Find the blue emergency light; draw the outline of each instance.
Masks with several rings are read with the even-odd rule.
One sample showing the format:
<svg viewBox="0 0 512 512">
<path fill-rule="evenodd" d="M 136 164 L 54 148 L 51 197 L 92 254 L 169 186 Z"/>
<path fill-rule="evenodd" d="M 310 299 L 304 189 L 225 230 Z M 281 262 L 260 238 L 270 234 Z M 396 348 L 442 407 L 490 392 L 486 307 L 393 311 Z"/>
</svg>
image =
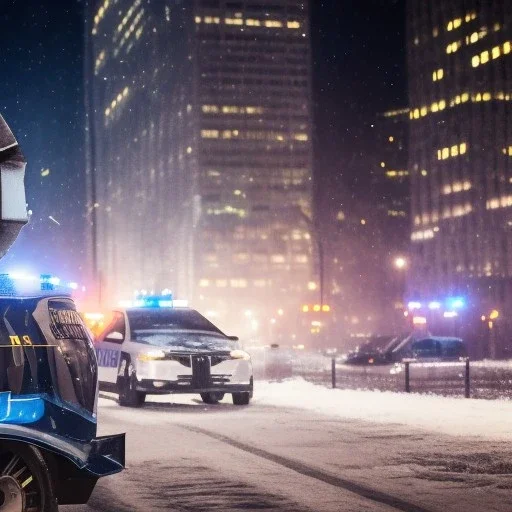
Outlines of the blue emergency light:
<svg viewBox="0 0 512 512">
<path fill-rule="evenodd" d="M 134 302 L 134 307 L 149 308 L 173 308 L 173 298 L 172 294 L 167 294 L 165 295 L 141 295 L 137 296 Z"/>
<path fill-rule="evenodd" d="M 69 292 L 69 290 L 77 290 L 78 284 L 74 282 L 68 282 L 62 281 L 59 277 L 49 274 L 42 274 L 38 276 L 17 272 L 12 272 L 4 274 L 0 274 L 0 296 L 16 296 L 22 294 L 34 294 L 41 291 L 46 292 Z"/>
</svg>

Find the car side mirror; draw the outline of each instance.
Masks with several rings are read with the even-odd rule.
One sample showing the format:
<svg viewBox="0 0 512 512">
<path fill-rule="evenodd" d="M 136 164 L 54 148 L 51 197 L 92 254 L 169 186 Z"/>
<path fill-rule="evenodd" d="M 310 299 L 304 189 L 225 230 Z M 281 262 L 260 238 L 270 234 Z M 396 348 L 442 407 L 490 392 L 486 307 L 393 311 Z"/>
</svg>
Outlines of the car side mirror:
<svg viewBox="0 0 512 512">
<path fill-rule="evenodd" d="M 232 341 L 239 341 L 239 337 L 237 336 L 227 336 L 228 339 Z"/>
<path fill-rule="evenodd" d="M 104 338 L 104 341 L 123 341 L 124 337 L 121 332 L 114 331 L 110 333 Z"/>
</svg>

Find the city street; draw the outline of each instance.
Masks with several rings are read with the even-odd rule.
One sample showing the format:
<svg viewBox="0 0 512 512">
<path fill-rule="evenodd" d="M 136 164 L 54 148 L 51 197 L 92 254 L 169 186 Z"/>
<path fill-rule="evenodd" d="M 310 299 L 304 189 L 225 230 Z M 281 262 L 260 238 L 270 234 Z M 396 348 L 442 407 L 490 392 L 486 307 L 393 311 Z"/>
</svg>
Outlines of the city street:
<svg viewBox="0 0 512 512">
<path fill-rule="evenodd" d="M 272 406 L 258 402 L 258 393 L 249 407 L 235 407 L 228 396 L 218 406 L 207 406 L 194 396 L 169 396 L 150 400 L 143 409 L 120 408 L 112 395 L 102 393 L 99 410 L 100 434 L 127 431 L 127 463 L 125 472 L 100 480 L 88 506 L 61 507 L 64 512 L 110 512 L 167 510 L 186 511 L 276 510 L 292 512 L 313 511 L 323 512 L 358 511 L 507 511 L 511 509 L 510 490 L 512 486 L 512 452 L 507 443 L 479 438 L 449 436 L 420 430 L 396 423 L 380 424 L 325 415 L 295 408 Z"/>
</svg>

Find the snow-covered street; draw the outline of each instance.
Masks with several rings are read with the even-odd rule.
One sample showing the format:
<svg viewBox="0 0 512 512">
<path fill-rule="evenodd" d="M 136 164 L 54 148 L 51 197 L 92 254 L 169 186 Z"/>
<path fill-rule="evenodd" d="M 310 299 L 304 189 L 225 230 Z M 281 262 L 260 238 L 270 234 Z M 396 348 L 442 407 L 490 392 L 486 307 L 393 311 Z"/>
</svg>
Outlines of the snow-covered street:
<svg viewBox="0 0 512 512">
<path fill-rule="evenodd" d="M 100 480 L 88 506 L 62 507 L 64 511 L 140 511 L 167 510 L 192 511 L 214 510 L 345 511 L 511 511 L 512 466 L 507 425 L 511 425 L 512 403 L 490 402 L 380 393 L 329 390 L 300 381 L 280 383 L 258 383 L 253 403 L 247 407 L 235 407 L 227 397 L 218 406 L 207 406 L 192 396 L 169 396 L 150 399 L 144 408 L 137 410 L 122 408 L 111 397 L 99 399 L 100 434 L 127 431 L 127 469 L 120 474 Z"/>
</svg>

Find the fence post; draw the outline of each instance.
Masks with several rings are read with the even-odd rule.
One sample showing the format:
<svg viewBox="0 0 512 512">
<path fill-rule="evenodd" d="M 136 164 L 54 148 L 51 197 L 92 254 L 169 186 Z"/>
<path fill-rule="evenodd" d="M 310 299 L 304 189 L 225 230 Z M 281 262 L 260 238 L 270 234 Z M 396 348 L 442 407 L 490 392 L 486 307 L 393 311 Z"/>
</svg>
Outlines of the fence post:
<svg viewBox="0 0 512 512">
<path fill-rule="evenodd" d="M 406 393 L 410 393 L 410 362 L 406 361 L 408 362 L 405 362 L 405 391 Z"/>
<path fill-rule="evenodd" d="M 336 388 L 336 358 L 334 357 L 332 357 L 331 362 L 331 369 L 332 387 L 333 389 Z"/>
<path fill-rule="evenodd" d="M 470 398 L 470 362 L 469 358 L 466 358 L 465 365 L 465 398 Z"/>
</svg>

